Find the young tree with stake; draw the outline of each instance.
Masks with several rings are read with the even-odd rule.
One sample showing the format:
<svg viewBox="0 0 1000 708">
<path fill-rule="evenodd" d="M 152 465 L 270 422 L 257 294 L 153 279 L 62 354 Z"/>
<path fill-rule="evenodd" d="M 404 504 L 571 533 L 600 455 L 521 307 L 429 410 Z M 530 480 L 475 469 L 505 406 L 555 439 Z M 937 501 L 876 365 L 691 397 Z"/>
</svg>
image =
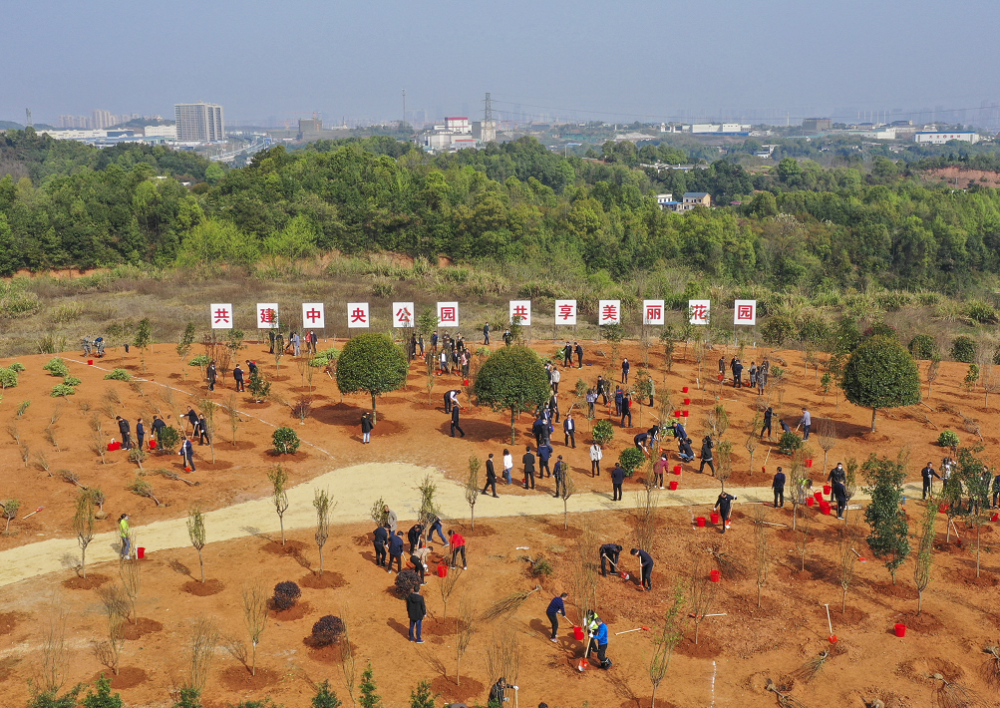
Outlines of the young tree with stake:
<svg viewBox="0 0 1000 708">
<path fill-rule="evenodd" d="M 458 619 L 458 631 L 456 645 L 456 685 L 460 685 L 460 669 L 461 661 L 467 650 L 476 629 L 476 613 L 470 601 L 466 597 L 461 604 Z"/>
<path fill-rule="evenodd" d="M 481 466 L 481 462 L 477 456 L 471 456 L 469 459 L 469 472 L 464 491 L 466 501 L 470 508 L 470 523 L 473 531 L 475 527 L 474 510 L 480 491 L 479 486 L 479 470 Z"/>
<path fill-rule="evenodd" d="M 664 679 L 668 671 L 673 652 L 683 638 L 684 612 L 686 599 L 684 587 L 682 581 L 678 580 L 674 588 L 673 601 L 665 616 L 663 627 L 658 632 L 653 639 L 654 647 L 648 668 L 649 676 L 652 686 L 651 708 L 655 708 L 655 696 L 658 688 Z"/>
<path fill-rule="evenodd" d="M 249 635 L 252 647 L 252 661 L 250 669 L 251 675 L 255 677 L 256 661 L 256 649 L 266 628 L 268 605 L 268 591 L 264 585 L 258 582 L 245 585 L 242 591 L 244 622 Z"/>
<path fill-rule="evenodd" d="M 288 475 L 281 465 L 277 465 L 267 472 L 268 478 L 272 485 L 272 498 L 276 512 L 279 517 L 279 522 L 281 533 L 281 545 L 285 546 L 285 537 L 283 523 L 283 515 L 287 511 L 289 504 L 287 492 Z"/>
<path fill-rule="evenodd" d="M 852 527 L 845 524 L 839 548 L 839 581 L 843 592 L 842 599 L 842 613 L 846 613 L 846 600 L 849 589 L 853 581 L 856 560 L 857 556 L 854 547 L 856 536 Z"/>
<path fill-rule="evenodd" d="M 75 512 L 73 520 L 73 526 L 81 551 L 81 575 L 86 580 L 86 550 L 93 538 L 95 532 L 96 520 L 93 509 L 92 499 L 89 491 L 81 490 L 77 496 Z"/>
<path fill-rule="evenodd" d="M 568 501 L 575 492 L 575 484 L 571 476 L 567 473 L 561 490 L 560 497 L 564 504 L 564 530 L 568 529 Z"/>
<path fill-rule="evenodd" d="M 329 533 L 330 516 L 332 511 L 331 500 L 327 489 L 319 490 L 315 490 L 313 505 L 316 510 L 317 518 L 317 522 L 315 534 L 315 540 L 318 547 L 320 563 L 319 566 L 319 574 L 322 578 L 323 570 L 323 548 L 328 539 Z"/>
<path fill-rule="evenodd" d="M 770 544 L 766 525 L 768 509 L 764 504 L 759 504 L 753 509 L 754 523 L 755 557 L 757 570 L 758 608 L 761 608 L 761 601 L 762 589 L 767 580 L 770 565 L 772 561 Z"/>
<path fill-rule="evenodd" d="M 206 544 L 207 540 L 204 518 L 204 515 L 199 506 L 192 506 L 189 510 L 187 523 L 187 527 L 192 545 L 198 552 L 201 575 L 201 583 L 205 584 L 205 578 L 203 556 L 203 549 Z"/>
<path fill-rule="evenodd" d="M 875 558 L 885 559 L 885 565 L 891 574 L 894 586 L 896 579 L 896 572 L 909 554 L 908 525 L 905 515 L 901 508 L 905 470 L 902 460 L 893 461 L 884 457 L 878 458 L 873 452 L 862 468 L 869 486 L 867 490 L 872 499 L 865 511 L 865 518 L 871 529 L 867 542 Z"/>
<path fill-rule="evenodd" d="M 925 504 L 923 516 L 920 523 L 914 569 L 914 581 L 918 594 L 918 604 L 917 615 L 919 616 L 922 610 L 922 597 L 932 578 L 931 572 L 933 560 L 934 543 L 936 530 L 936 523 L 939 507 L 938 500 L 933 497 Z"/>
</svg>

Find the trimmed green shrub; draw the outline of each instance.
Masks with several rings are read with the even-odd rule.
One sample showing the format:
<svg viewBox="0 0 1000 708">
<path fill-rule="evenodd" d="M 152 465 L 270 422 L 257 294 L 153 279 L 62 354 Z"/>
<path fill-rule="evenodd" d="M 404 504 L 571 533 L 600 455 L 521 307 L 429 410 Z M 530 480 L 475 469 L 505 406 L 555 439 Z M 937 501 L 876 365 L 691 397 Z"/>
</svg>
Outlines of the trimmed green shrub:
<svg viewBox="0 0 1000 708">
<path fill-rule="evenodd" d="M 296 433 L 293 429 L 286 427 L 281 427 L 274 431 L 273 438 L 274 449 L 277 454 L 294 454 L 300 446 L 300 442 Z"/>
<path fill-rule="evenodd" d="M 71 386 L 77 386 L 81 384 L 82 380 L 78 378 L 71 376 L 64 377 L 64 384 Z"/>
<path fill-rule="evenodd" d="M 68 375 L 69 371 L 68 367 L 63 359 L 57 357 L 52 359 L 46 364 L 42 368 L 50 372 L 52 376 L 60 377 L 64 377 Z"/>
<path fill-rule="evenodd" d="M 933 336 L 925 334 L 918 334 L 912 338 L 908 346 L 909 351 L 914 358 L 920 360 L 927 360 L 932 359 L 937 350 L 936 341 Z"/>
<path fill-rule="evenodd" d="M 916 363 L 908 351 L 895 339 L 882 336 L 874 336 L 862 343 L 851 355 L 845 367 L 841 385 L 847 399 L 855 405 L 872 408 L 871 430 L 875 433 L 877 409 L 890 408 L 913 405 L 921 400 L 921 381 Z"/>
<path fill-rule="evenodd" d="M 19 381 L 18 377 L 18 373 L 11 368 L 4 368 L 0 367 L 0 389 L 12 388 L 17 386 Z"/>
<path fill-rule="evenodd" d="M 211 362 L 210 358 L 206 355 L 199 355 L 188 362 L 188 366 L 196 366 L 201 367 L 208 366 Z"/>
<path fill-rule="evenodd" d="M 167 454 L 173 454 L 180 441 L 180 435 L 176 429 L 170 426 L 166 426 L 160 430 L 159 443 L 157 450 L 158 454 L 162 455 Z"/>
<path fill-rule="evenodd" d="M 957 434 L 953 430 L 946 429 L 941 432 L 938 438 L 937 442 L 939 446 L 947 448 L 957 448 L 960 444 L 960 440 Z"/>
<path fill-rule="evenodd" d="M 635 471 L 645 460 L 645 454 L 638 448 L 631 446 L 622 451 L 619 457 L 619 463 L 624 469 L 627 477 L 631 477 Z"/>
<path fill-rule="evenodd" d="M 802 447 L 803 441 L 801 437 L 792 431 L 787 431 L 782 433 L 778 446 L 778 452 L 782 454 L 791 454 Z"/>
<path fill-rule="evenodd" d="M 18 362 L 13 362 L 8 368 L 13 371 L 19 373 L 25 371 L 26 367 L 22 364 Z"/>
<path fill-rule="evenodd" d="M 614 425 L 608 420 L 601 420 L 593 425 L 592 437 L 597 444 L 603 446 L 610 442 L 614 437 Z"/>
<path fill-rule="evenodd" d="M 102 378 L 106 380 L 118 380 L 127 382 L 131 380 L 132 378 L 131 374 L 125 369 L 116 368 Z"/>
<path fill-rule="evenodd" d="M 970 337 L 962 335 L 953 340 L 951 351 L 952 358 L 956 361 L 964 363 L 972 363 L 975 358 L 975 341 Z"/>
<path fill-rule="evenodd" d="M 309 362 L 310 366 L 319 368 L 327 366 L 329 363 L 338 359 L 340 355 L 340 351 L 335 348 L 329 348 L 319 352 Z"/>
<path fill-rule="evenodd" d="M 55 386 L 50 394 L 51 397 L 67 396 L 75 394 L 75 387 L 64 383 L 62 383 Z"/>
</svg>

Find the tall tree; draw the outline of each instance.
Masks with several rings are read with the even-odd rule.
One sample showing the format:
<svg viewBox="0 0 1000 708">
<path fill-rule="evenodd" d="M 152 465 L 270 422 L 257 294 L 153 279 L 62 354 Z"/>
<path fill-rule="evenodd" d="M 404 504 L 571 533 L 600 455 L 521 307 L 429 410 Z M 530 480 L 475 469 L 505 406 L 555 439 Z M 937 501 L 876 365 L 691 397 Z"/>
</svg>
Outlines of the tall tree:
<svg viewBox="0 0 1000 708">
<path fill-rule="evenodd" d="M 484 362 L 474 383 L 474 391 L 477 405 L 484 405 L 495 411 L 510 410 L 511 418 L 511 445 L 516 441 L 516 421 L 519 413 L 533 411 L 547 402 L 551 394 L 550 384 L 543 363 L 535 352 L 524 346 L 504 347 L 495 352 Z"/>
<path fill-rule="evenodd" d="M 921 385 L 919 371 L 911 354 L 895 339 L 884 336 L 873 336 L 857 347 L 851 355 L 845 367 L 841 384 L 847 399 L 854 404 L 872 409 L 871 431 L 876 431 L 876 417 L 878 409 L 913 405 L 919 402 Z"/>
<path fill-rule="evenodd" d="M 901 459 L 894 461 L 884 457 L 879 458 L 873 453 L 865 463 L 862 469 L 869 487 L 865 490 L 871 495 L 871 501 L 865 511 L 865 519 L 870 527 L 870 533 L 866 540 L 875 557 L 885 561 L 885 565 L 891 574 L 893 585 L 896 581 L 896 572 L 909 555 L 908 524 L 901 506 L 903 495 L 903 484 L 906 475 L 904 463 Z"/>
<path fill-rule="evenodd" d="M 403 387 L 406 382 L 408 364 L 406 354 L 388 335 L 379 333 L 365 333 L 353 338 L 346 343 L 338 360 L 336 378 L 339 390 L 345 394 L 361 391 L 367 392 L 371 396 L 373 415 L 373 422 L 376 418 L 376 397 Z"/>
</svg>

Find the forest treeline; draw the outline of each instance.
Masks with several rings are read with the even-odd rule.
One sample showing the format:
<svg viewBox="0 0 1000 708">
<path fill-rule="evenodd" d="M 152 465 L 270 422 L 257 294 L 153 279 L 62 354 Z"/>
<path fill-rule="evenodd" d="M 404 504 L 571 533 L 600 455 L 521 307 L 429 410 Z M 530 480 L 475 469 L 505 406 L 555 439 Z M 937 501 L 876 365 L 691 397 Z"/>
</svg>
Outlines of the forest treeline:
<svg viewBox="0 0 1000 708">
<path fill-rule="evenodd" d="M 387 136 L 317 142 L 294 152 L 279 146 L 256 155 L 248 167 L 225 172 L 193 154 L 131 144 L 103 150 L 38 136 L 30 129 L 0 135 L 0 234 L 0 274 L 9 275 L 20 269 L 81 268 L 127 264 L 201 268 L 221 263 L 251 265 L 269 258 L 298 258 L 333 249 L 348 254 L 388 251 L 431 257 L 447 254 L 459 262 L 529 262 L 545 270 L 590 274 L 605 272 L 612 281 L 625 281 L 638 271 L 682 267 L 715 282 L 811 292 L 874 285 L 903 290 L 959 291 L 1000 272 L 1000 192 L 979 186 L 964 192 L 910 178 L 906 166 L 878 157 L 869 170 L 851 166 L 829 168 L 787 157 L 768 173 L 751 174 L 736 162 L 723 160 L 689 171 L 636 169 L 615 154 L 631 148 L 610 146 L 603 160 L 562 157 L 531 138 L 433 157 Z M 660 211 L 654 195 L 671 191 L 677 199 L 686 191 L 708 191 L 719 208 L 678 214 Z M 676 148 L 660 147 L 669 161 L 680 161 Z"/>
</svg>

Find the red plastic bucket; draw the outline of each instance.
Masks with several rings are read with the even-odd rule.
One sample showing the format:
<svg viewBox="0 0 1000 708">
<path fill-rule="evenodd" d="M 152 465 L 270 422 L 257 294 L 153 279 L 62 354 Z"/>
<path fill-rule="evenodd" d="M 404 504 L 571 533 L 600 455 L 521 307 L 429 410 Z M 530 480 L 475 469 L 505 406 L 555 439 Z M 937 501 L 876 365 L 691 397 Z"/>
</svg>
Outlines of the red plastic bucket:
<svg viewBox="0 0 1000 708">
<path fill-rule="evenodd" d="M 680 410 L 675 410 L 673 414 L 675 418 L 682 416 Z"/>
<path fill-rule="evenodd" d="M 149 443 L 149 448 L 150 450 L 154 450 L 157 448 L 157 444 L 156 440 L 150 440 Z"/>
<path fill-rule="evenodd" d="M 463 379 L 463 386 L 469 386 L 469 379 Z"/>
<path fill-rule="evenodd" d="M 144 559 L 145 555 L 145 548 L 143 547 L 137 547 L 137 558 L 140 559 Z"/>
<path fill-rule="evenodd" d="M 898 623 L 894 625 L 895 636 L 901 638 L 906 636 L 906 625 Z"/>
<path fill-rule="evenodd" d="M 695 521 L 696 521 L 696 525 L 699 527 L 705 527 L 706 523 L 706 521 L 705 517 L 697 517 Z"/>
<path fill-rule="evenodd" d="M 714 512 L 713 511 L 710 515 L 712 525 L 713 524 L 718 524 L 720 520 L 720 517 L 718 513 Z"/>
<path fill-rule="evenodd" d="M 93 360 L 89 360 L 88 359 L 87 364 L 92 366 L 93 364 Z"/>
<path fill-rule="evenodd" d="M 823 497 L 823 496 L 822 492 L 821 492 L 816 491 L 813 495 L 817 501 L 822 501 Z"/>
<path fill-rule="evenodd" d="M 682 413 L 682 417 L 686 418 L 689 417 L 689 411 L 687 410 L 683 410 Z"/>
<path fill-rule="evenodd" d="M 682 388 L 682 392 L 684 393 L 688 393 L 689 391 L 689 387 L 685 386 Z"/>
<path fill-rule="evenodd" d="M 813 461 L 812 459 L 809 459 L 805 460 L 805 466 L 810 469 L 813 465 Z"/>
<path fill-rule="evenodd" d="M 828 495 L 832 492 L 832 487 L 829 485 L 824 485 L 823 488 L 823 493 L 824 495 Z"/>
<path fill-rule="evenodd" d="M 815 503 L 816 500 L 812 497 L 808 497 L 806 500 L 806 504 L 808 507 L 812 507 Z"/>
<path fill-rule="evenodd" d="M 1000 513 L 994 513 L 991 517 L 990 521 L 995 522 L 1000 521 Z"/>
<path fill-rule="evenodd" d="M 574 638 L 579 641 L 582 641 L 584 638 L 584 632 L 581 626 L 574 626 L 573 628 Z"/>
<path fill-rule="evenodd" d="M 684 398 L 683 401 L 684 405 L 690 405 L 691 401 L 691 399 L 689 398 Z"/>
<path fill-rule="evenodd" d="M 438 577 L 443 578 L 447 576 L 448 567 L 443 564 L 437 565 L 437 573 Z"/>
<path fill-rule="evenodd" d="M 831 513 L 831 507 L 828 503 L 826 504 L 821 504 L 820 509 L 822 514 L 826 515 L 830 515 Z"/>
<path fill-rule="evenodd" d="M 721 373 L 718 374 L 718 379 L 719 381 L 723 381 L 724 377 L 725 376 Z"/>
<path fill-rule="evenodd" d="M 715 582 L 717 583 L 721 581 L 721 572 L 718 570 L 711 570 L 710 573 L 710 578 L 711 582 Z"/>
<path fill-rule="evenodd" d="M 676 475 L 680 475 L 682 471 L 682 467 L 680 465 L 676 465 L 673 469 L 673 474 Z"/>
<path fill-rule="evenodd" d="M 678 487 L 678 482 L 676 481 L 670 481 L 668 486 L 670 491 L 671 490 L 676 490 Z"/>
</svg>

